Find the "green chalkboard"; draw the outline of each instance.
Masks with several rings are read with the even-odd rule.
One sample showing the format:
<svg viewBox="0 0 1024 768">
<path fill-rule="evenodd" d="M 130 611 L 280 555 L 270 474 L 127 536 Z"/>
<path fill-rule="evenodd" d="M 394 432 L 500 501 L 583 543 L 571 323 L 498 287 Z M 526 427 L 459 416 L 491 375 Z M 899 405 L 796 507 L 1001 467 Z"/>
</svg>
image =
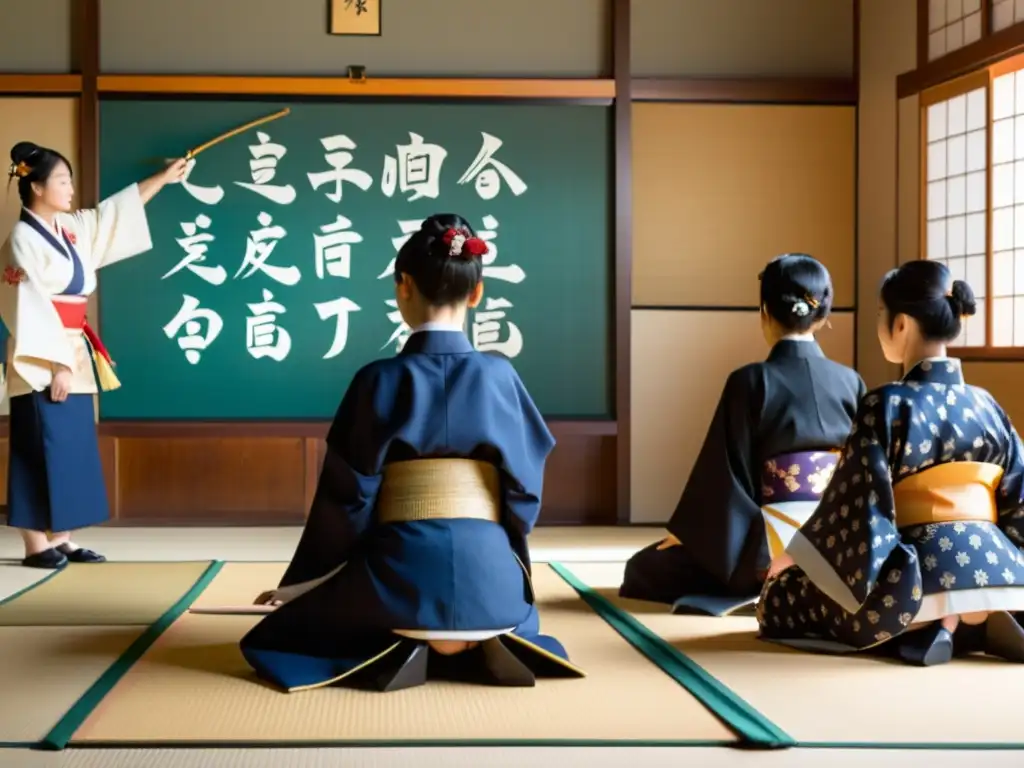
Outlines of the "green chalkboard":
<svg viewBox="0 0 1024 768">
<path fill-rule="evenodd" d="M 607 107 L 586 105 L 409 104 L 103 100 L 100 112 L 101 194 L 107 196 L 154 171 L 154 158 L 175 156 L 223 132 L 288 106 L 290 115 L 249 131 L 201 153 L 185 184 L 167 188 L 147 207 L 155 249 L 100 273 L 101 335 L 117 363 L 123 388 L 101 396 L 102 419 L 321 419 L 331 417 L 353 374 L 366 362 L 395 353 L 401 343 L 390 268 L 403 235 L 433 212 L 463 214 L 490 241 L 495 258 L 485 271 L 485 302 L 468 319 L 476 347 L 508 353 L 545 416 L 559 418 L 608 418 L 612 408 L 609 368 L 611 247 L 609 216 L 611 189 L 610 116 Z"/>
</svg>

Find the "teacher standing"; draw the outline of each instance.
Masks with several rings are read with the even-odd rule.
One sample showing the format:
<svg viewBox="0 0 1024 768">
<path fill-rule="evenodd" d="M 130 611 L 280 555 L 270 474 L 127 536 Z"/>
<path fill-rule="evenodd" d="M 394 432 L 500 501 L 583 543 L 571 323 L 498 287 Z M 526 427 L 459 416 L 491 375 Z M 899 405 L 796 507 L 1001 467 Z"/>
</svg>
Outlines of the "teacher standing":
<svg viewBox="0 0 1024 768">
<path fill-rule="evenodd" d="M 97 208 L 71 212 L 74 189 L 70 162 L 58 152 L 24 141 L 12 147 L 10 177 L 15 180 L 23 208 L 19 219 L 0 251 L 0 317 L 10 333 L 6 357 L 7 394 L 10 398 L 8 494 L 8 525 L 18 529 L 26 545 L 23 566 L 56 570 L 70 563 L 104 563 L 105 557 L 71 542 L 71 532 L 108 520 L 109 506 L 96 435 L 93 399 L 99 382 L 104 390 L 118 387 L 106 351 L 86 321 L 87 298 L 96 290 L 96 270 L 152 249 L 152 242 L 144 206 L 167 184 L 183 179 L 187 162 L 180 158 L 155 175 L 104 200 Z"/>
</svg>

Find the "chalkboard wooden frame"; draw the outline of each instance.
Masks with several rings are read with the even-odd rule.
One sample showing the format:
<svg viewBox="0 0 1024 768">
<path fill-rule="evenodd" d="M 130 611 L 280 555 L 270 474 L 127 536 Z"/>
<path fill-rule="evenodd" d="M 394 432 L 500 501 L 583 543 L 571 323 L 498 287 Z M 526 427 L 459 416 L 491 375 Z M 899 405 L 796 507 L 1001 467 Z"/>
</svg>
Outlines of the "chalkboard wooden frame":
<svg viewBox="0 0 1024 768">
<path fill-rule="evenodd" d="M 550 425 L 559 443 L 549 464 L 542 522 L 550 524 L 628 524 L 630 496 L 630 336 L 632 241 L 631 102 L 635 100 L 726 103 L 853 103 L 857 97 L 855 79 L 804 78 L 766 79 L 632 78 L 630 70 L 630 0 L 605 0 L 611 19 L 612 68 L 606 77 L 586 79 L 462 78 L 383 78 L 354 83 L 341 73 L 335 78 L 234 76 L 106 75 L 100 74 L 99 0 L 78 0 L 74 5 L 72 52 L 77 72 L 69 74 L 0 74 L 0 95 L 79 96 L 80 155 L 76 172 L 81 205 L 96 205 L 99 185 L 98 126 L 100 94 L 245 96 L 266 95 L 389 99 L 486 99 L 499 101 L 614 100 L 615 248 L 613 291 L 614 329 L 609 339 L 615 386 L 614 421 L 557 421 Z M 100 422 L 98 429 L 115 524 L 254 524 L 301 523 L 316 484 L 325 425 L 301 423 Z M 276 479 L 290 487 L 277 491 L 251 482 L 253 471 L 283 467 Z M 199 464 L 227 463 L 198 478 L 188 474 L 189 458 L 199 452 Z M 0 421 L 0 464 L 6 465 L 6 424 Z M 854 0 L 854 25 L 859 28 L 859 0 Z"/>
</svg>

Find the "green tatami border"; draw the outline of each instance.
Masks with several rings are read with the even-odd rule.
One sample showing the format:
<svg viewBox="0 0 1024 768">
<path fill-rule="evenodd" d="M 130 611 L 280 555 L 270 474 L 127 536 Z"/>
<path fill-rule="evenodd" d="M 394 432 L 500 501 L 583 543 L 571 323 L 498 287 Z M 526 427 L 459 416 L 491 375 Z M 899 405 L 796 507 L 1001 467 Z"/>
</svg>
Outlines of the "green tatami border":
<svg viewBox="0 0 1024 768">
<path fill-rule="evenodd" d="M 706 670 L 622 609 L 616 606 L 561 564 L 551 562 L 552 569 L 576 590 L 595 611 L 628 641 L 689 691 L 747 742 L 744 746 L 764 748 L 793 748 L 809 750 L 847 749 L 852 750 L 982 751 L 1011 751 L 1024 750 L 1024 742 L 869 742 L 796 740 L 784 732 Z"/>
<path fill-rule="evenodd" d="M 208 586 L 224 566 L 224 561 L 212 561 L 189 590 L 139 636 L 90 687 L 36 746 L 48 750 L 64 750 L 76 732 L 102 700 L 163 633 L 182 615 Z"/>
<path fill-rule="evenodd" d="M 796 746 L 796 741 L 695 662 L 642 624 L 636 619 L 607 600 L 560 563 L 548 563 L 549 567 L 571 586 L 593 610 L 635 648 L 688 691 L 738 735 L 743 746 L 772 749 Z"/>
</svg>

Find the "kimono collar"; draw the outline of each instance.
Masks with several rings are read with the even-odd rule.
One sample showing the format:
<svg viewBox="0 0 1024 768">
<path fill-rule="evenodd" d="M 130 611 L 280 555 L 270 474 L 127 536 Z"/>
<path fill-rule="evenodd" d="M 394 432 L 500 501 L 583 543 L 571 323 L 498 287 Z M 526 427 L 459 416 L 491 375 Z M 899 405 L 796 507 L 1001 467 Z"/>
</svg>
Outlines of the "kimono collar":
<svg viewBox="0 0 1024 768">
<path fill-rule="evenodd" d="M 74 240 L 63 227 L 58 224 L 56 229 L 52 227 L 42 218 L 23 206 L 19 219 L 34 230 L 62 255 L 66 258 L 77 259 L 77 252 L 74 246 Z"/>
<path fill-rule="evenodd" d="M 466 335 L 462 332 L 456 332 L 451 326 L 447 326 L 442 330 L 427 329 L 419 328 L 409 336 L 400 354 L 465 354 L 475 351 Z"/>
<path fill-rule="evenodd" d="M 773 346 L 767 360 L 775 360 L 785 358 L 803 358 L 824 357 L 824 354 L 816 341 L 812 338 L 784 338 Z"/>
<path fill-rule="evenodd" d="M 411 333 L 417 333 L 429 331 L 445 331 L 463 333 L 464 331 L 463 327 L 458 325 L 442 322 L 429 321 L 417 326 Z"/>
<path fill-rule="evenodd" d="M 919 362 L 904 374 L 902 381 L 909 382 L 933 383 L 951 385 L 964 385 L 964 380 L 962 371 L 961 360 L 954 358 L 929 358 Z"/>
</svg>

